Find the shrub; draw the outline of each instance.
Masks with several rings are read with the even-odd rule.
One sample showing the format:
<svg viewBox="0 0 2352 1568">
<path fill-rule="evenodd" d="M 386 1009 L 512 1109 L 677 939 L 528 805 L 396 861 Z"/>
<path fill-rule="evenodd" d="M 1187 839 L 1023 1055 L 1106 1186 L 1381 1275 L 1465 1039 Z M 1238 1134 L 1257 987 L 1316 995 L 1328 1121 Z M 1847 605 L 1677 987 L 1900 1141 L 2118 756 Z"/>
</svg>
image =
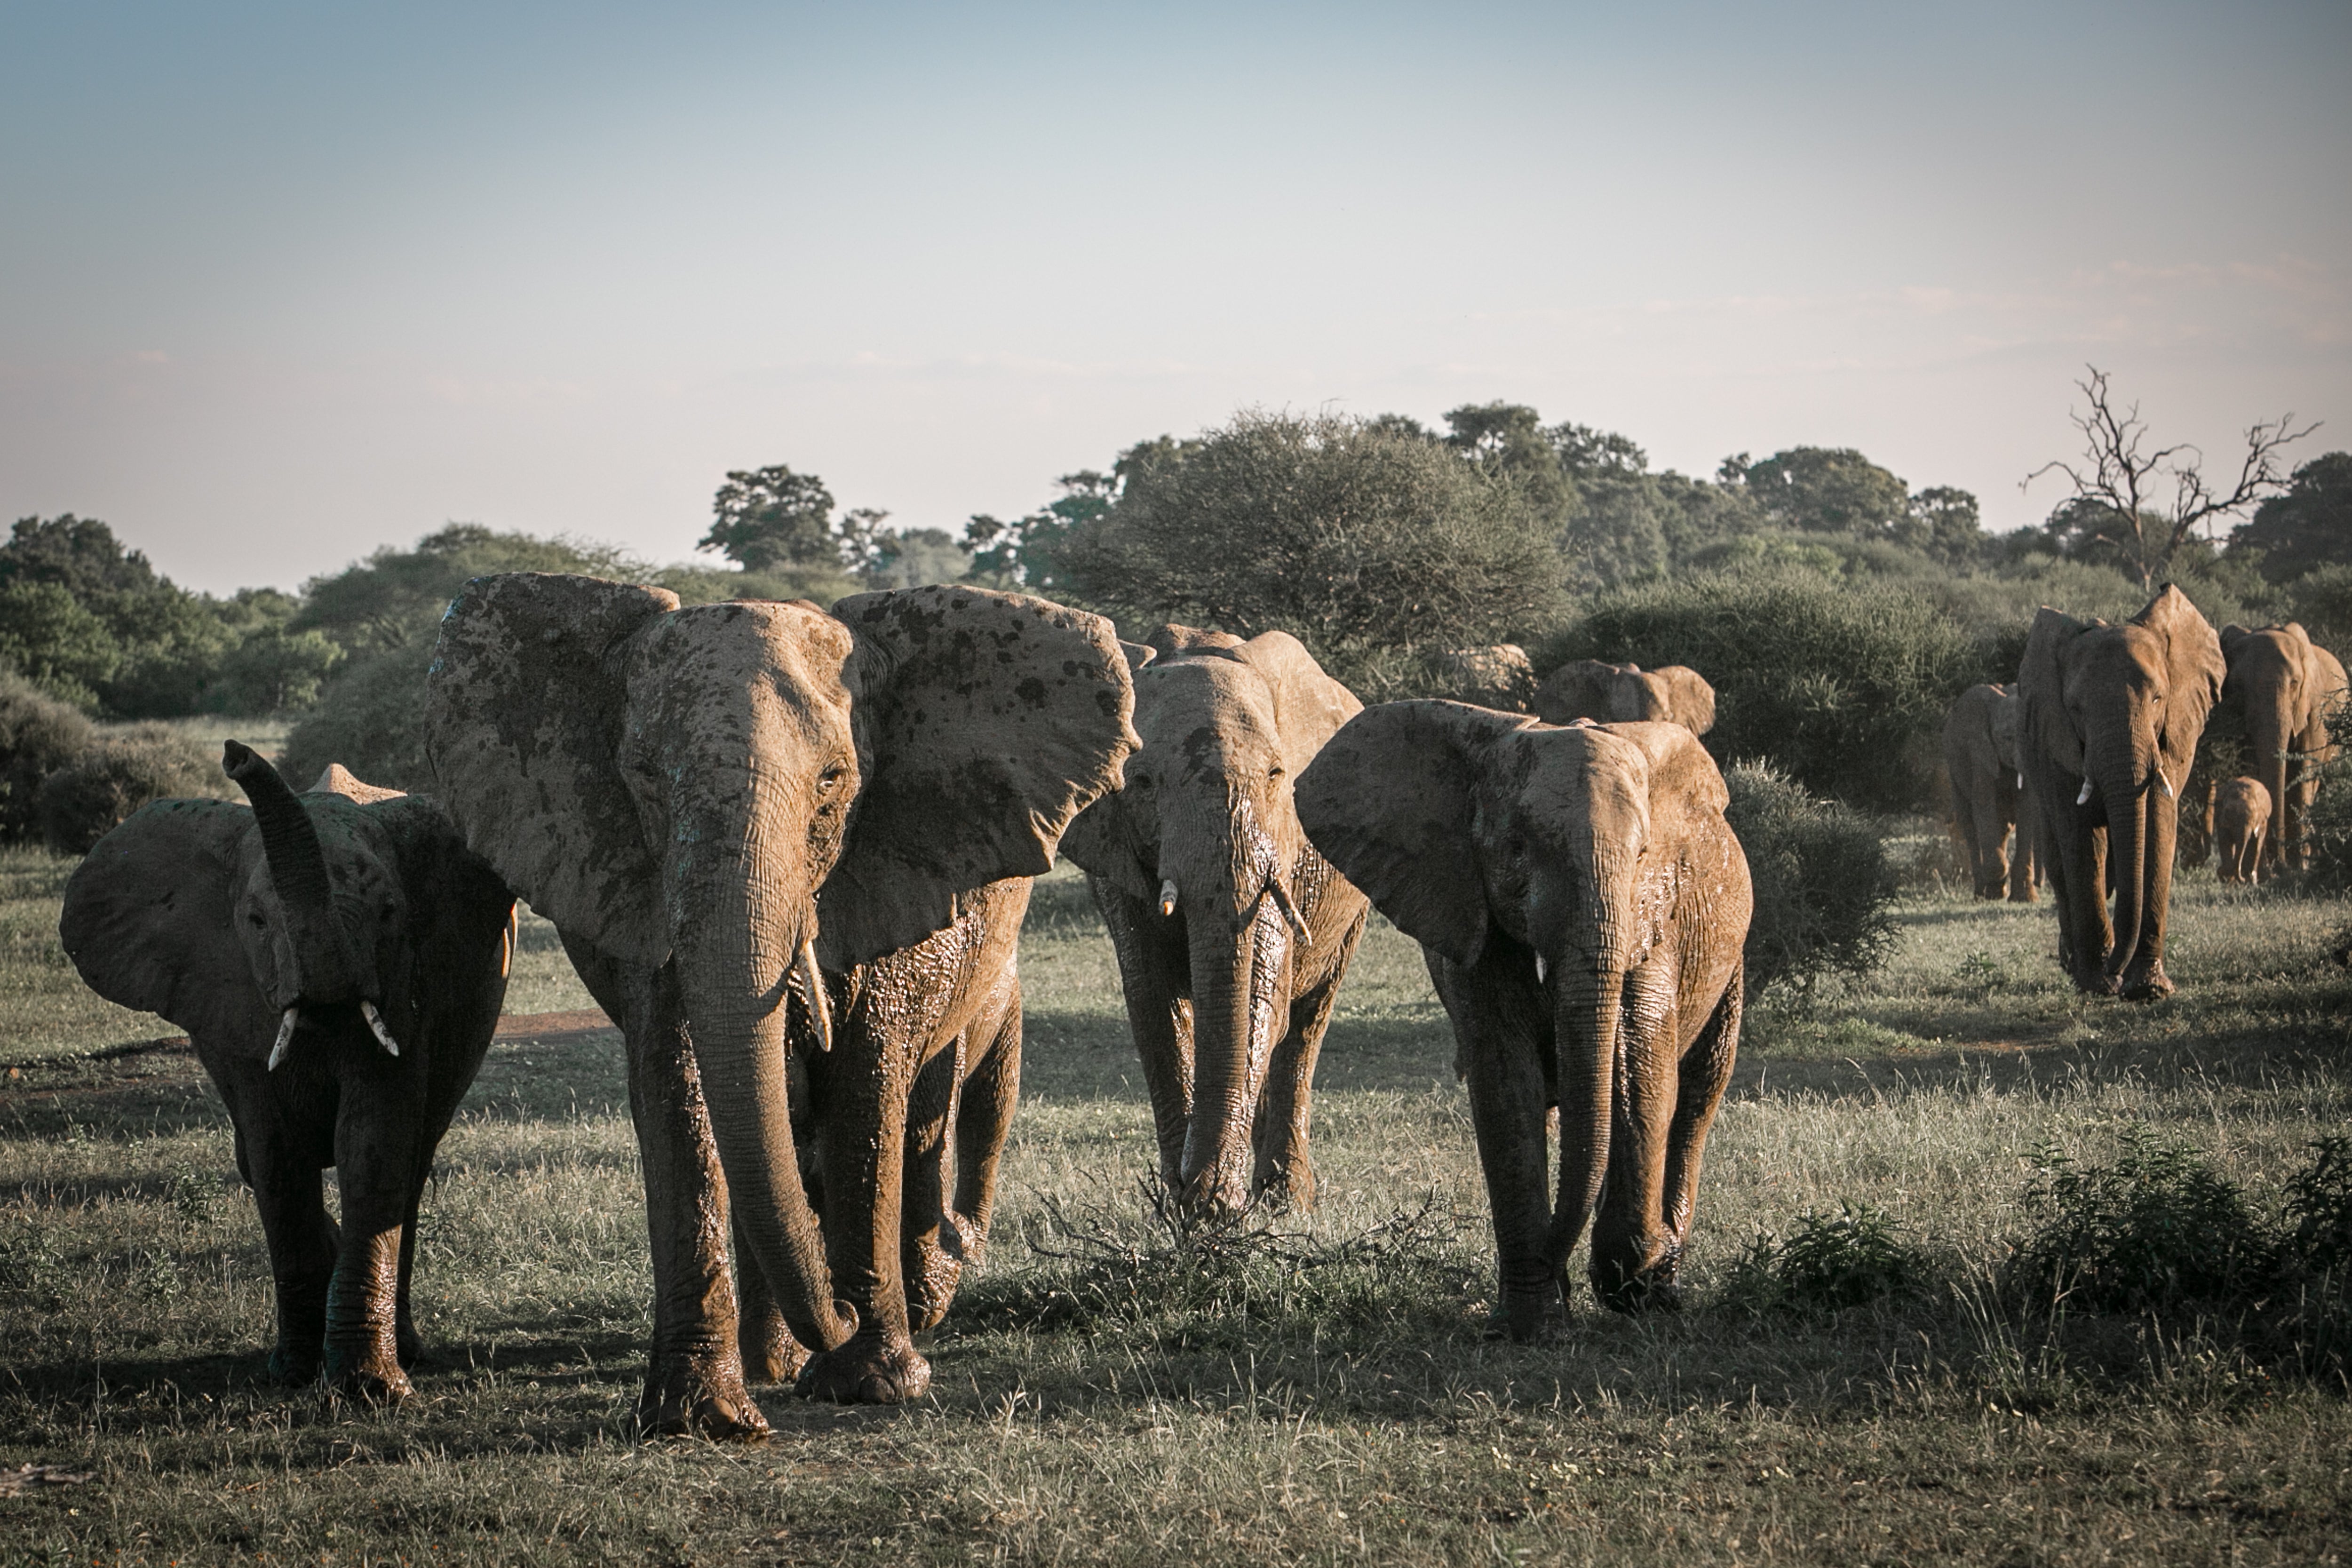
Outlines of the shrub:
<svg viewBox="0 0 2352 1568">
<path fill-rule="evenodd" d="M 155 799 L 197 797 L 227 798 L 236 792 L 221 769 L 217 752 L 163 724 L 139 724 L 103 736 L 68 765 L 50 774 L 38 791 L 37 811 L 42 837 L 50 849 L 60 854 L 84 855 L 102 836 L 145 804 Z"/>
<path fill-rule="evenodd" d="M 37 802 L 41 781 L 87 751 L 96 738 L 96 729 L 78 709 L 47 696 L 19 677 L 0 673 L 0 843 L 18 843 L 33 837 L 37 827 Z"/>
<path fill-rule="evenodd" d="M 1849 807 L 1815 799 L 1804 788 L 1768 764 L 1745 763 L 1725 772 L 1730 797 L 1727 816 L 1746 853 L 1754 889 L 1754 913 L 1745 950 L 1747 994 L 1752 1000 L 1777 984 L 1802 995 L 1830 974 L 1859 976 L 1880 965 L 1892 952 L 1899 930 L 1891 910 L 1898 880 L 1875 825 Z"/>
<path fill-rule="evenodd" d="M 2031 1300 L 2046 1305 L 2067 1303 L 2104 1311 L 2158 1310 L 2250 1294 L 2270 1279 L 2274 1264 L 2265 1233 L 2239 1188 L 2192 1150 L 2136 1125 L 2124 1130 L 2120 1154 L 2108 1165 L 2084 1165 L 2046 1149 L 2040 1157 L 2041 1171 L 2026 1194 L 2026 1205 L 2041 1221 L 2013 1258 L 2013 1279 Z"/>
<path fill-rule="evenodd" d="M 366 783 L 407 791 L 425 789 L 432 783 L 424 757 L 423 727 L 424 687 L 430 650 L 406 647 L 354 656 L 328 685 L 319 707 L 289 733 L 280 769 L 296 789 L 305 789 L 330 763 L 341 763 Z"/>
<path fill-rule="evenodd" d="M 1899 1225 L 1872 1205 L 1842 1203 L 1836 1215 L 1808 1213 L 1799 1216 L 1793 1231 L 1784 1241 L 1760 1233 L 1733 1266 L 1725 1289 L 1727 1301 L 1753 1311 L 1781 1310 L 1832 1310 L 1922 1291 L 1930 1274 L 1926 1259 L 1902 1236 Z"/>
<path fill-rule="evenodd" d="M 1134 460 L 1116 504 L 1066 547 L 1066 565 L 1078 594 L 1134 623 L 1173 618 L 1247 636 L 1278 628 L 1297 635 L 1337 678 L 1353 682 L 1360 664 L 1449 647 L 1518 639 L 1556 615 L 1562 604 L 1563 563 L 1525 489 L 1440 445 L 1383 425 L 1335 417 L 1248 412 L 1195 441 Z"/>
</svg>

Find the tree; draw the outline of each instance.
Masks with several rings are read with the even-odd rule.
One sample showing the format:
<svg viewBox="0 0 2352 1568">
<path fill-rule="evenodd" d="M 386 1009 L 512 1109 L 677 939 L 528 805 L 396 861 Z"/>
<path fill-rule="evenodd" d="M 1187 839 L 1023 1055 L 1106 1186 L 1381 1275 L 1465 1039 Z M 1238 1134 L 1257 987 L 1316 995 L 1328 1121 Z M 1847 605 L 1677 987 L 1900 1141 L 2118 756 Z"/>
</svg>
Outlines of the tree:
<svg viewBox="0 0 2352 1568">
<path fill-rule="evenodd" d="M 1909 515 L 1910 497 L 1906 482 L 1853 449 L 1800 447 L 1780 451 L 1741 470 L 1743 482 L 1768 520 L 1803 531 L 1842 533 L 1863 537 L 1898 538 Z"/>
<path fill-rule="evenodd" d="M 336 574 L 313 578 L 303 585 L 303 606 L 288 629 L 294 631 L 319 629 L 346 650 L 430 649 L 443 612 L 468 579 L 489 573 L 517 571 L 574 573 L 634 580 L 644 574 L 643 566 L 617 549 L 566 539 L 544 540 L 520 532 L 499 532 L 476 523 L 450 523 L 404 551 L 387 545 Z"/>
<path fill-rule="evenodd" d="M 110 679 L 122 662 L 122 650 L 104 622 L 59 583 L 19 578 L 0 587 L 0 668 L 15 670 L 50 696 L 89 710 L 99 706 L 99 689 Z"/>
<path fill-rule="evenodd" d="M 942 529 L 924 527 L 878 534 L 873 564 L 863 574 L 873 588 L 907 588 L 961 580 L 971 565 L 972 552 Z"/>
<path fill-rule="evenodd" d="M 2295 468 L 2284 491 L 2262 500 L 2250 521 L 2238 526 L 2228 538 L 2227 552 L 2233 557 L 2259 555 L 2260 570 L 2273 581 L 2286 581 L 2325 565 L 2352 565 L 2352 452 L 2329 452 Z"/>
<path fill-rule="evenodd" d="M 2063 474 L 2074 492 L 2060 508 L 2080 549 L 2102 544 L 2114 552 L 2121 567 L 2150 593 L 2166 576 L 2174 554 L 2198 530 L 2288 488 L 2278 469 L 2284 447 L 2311 434 L 2316 424 L 2294 429 L 2292 414 L 2248 426 L 2239 472 L 2227 491 L 2216 490 L 2201 473 L 2201 451 L 2187 442 L 2147 451 L 2147 429 L 2137 403 L 2120 411 L 2113 405 L 2106 373 L 2086 365 L 2087 377 L 2075 384 L 2089 406 L 2069 416 L 2084 439 L 2084 455 L 2077 463 L 2055 459 L 2033 470 L 2021 484 L 2021 490 L 2047 472 Z M 2053 536 L 2060 514 L 2053 513 Z"/>
<path fill-rule="evenodd" d="M 225 658 L 211 698 L 223 712 L 258 716 L 310 708 L 318 701 L 325 679 L 344 656 L 341 648 L 318 630 L 289 632 L 275 627 L 253 633 Z"/>
<path fill-rule="evenodd" d="M 1086 468 L 1055 480 L 1063 494 L 1034 512 L 1008 521 L 976 513 L 966 523 L 964 543 L 972 552 L 969 570 L 975 576 L 1002 587 L 1013 587 L 1051 597 L 1072 592 L 1073 584 L 1063 556 L 1079 531 L 1097 522 L 1110 510 L 1123 482 L 1120 474 L 1169 457 L 1166 437 L 1129 448 L 1108 473 Z"/>
<path fill-rule="evenodd" d="M 838 565 L 843 552 L 832 525 L 834 498 L 818 477 L 794 473 L 788 466 L 777 465 L 755 470 L 729 471 L 714 500 L 714 523 L 696 548 L 723 553 L 747 570 L 762 571 L 782 566 Z"/>
<path fill-rule="evenodd" d="M 1116 503 L 1066 551 L 1066 564 L 1087 596 L 1140 620 L 1173 618 L 1248 636 L 1277 628 L 1294 633 L 1342 678 L 1372 660 L 1527 637 L 1560 609 L 1561 563 L 1549 530 L 1518 485 L 1440 445 L 1362 420 L 1246 411 L 1187 448 L 1155 444 L 1129 462 Z"/>
<path fill-rule="evenodd" d="M 1975 560 L 1990 539 L 1981 527 L 1979 500 L 1969 491 L 1951 487 L 1932 487 L 1910 496 L 1906 526 L 1901 531 L 1901 540 L 1949 564 L 1959 565 Z"/>
</svg>

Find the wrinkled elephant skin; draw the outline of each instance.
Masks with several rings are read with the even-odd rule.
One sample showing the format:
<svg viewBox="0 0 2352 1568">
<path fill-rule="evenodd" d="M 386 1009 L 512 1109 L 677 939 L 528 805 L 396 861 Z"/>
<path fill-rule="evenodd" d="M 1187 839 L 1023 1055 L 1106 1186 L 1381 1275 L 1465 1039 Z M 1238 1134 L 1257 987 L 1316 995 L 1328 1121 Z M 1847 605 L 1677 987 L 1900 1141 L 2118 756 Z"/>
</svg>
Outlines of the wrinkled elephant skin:
<svg viewBox="0 0 2352 1568">
<path fill-rule="evenodd" d="M 1546 722 L 1562 726 L 1580 718 L 1601 722 L 1659 721 L 1680 724 L 1695 734 L 1705 735 L 1715 724 L 1716 694 L 1710 683 L 1689 667 L 1672 665 L 1646 671 L 1634 663 L 1614 664 L 1595 660 L 1580 660 L 1559 668 L 1543 681 L 1533 709 Z"/>
<path fill-rule="evenodd" d="M 2225 673 L 2221 647 L 2212 627 L 2178 588 L 2168 585 L 2138 614 L 2124 624 L 2079 619 L 2043 606 L 2032 624 L 2019 676 L 2021 757 L 2058 914 L 2061 962 L 2080 991 L 2145 1000 L 2167 995 L 2174 989 L 2162 963 L 2179 800 Z"/>
<path fill-rule="evenodd" d="M 2041 877 L 2034 851 L 2036 836 L 2031 818 L 2031 795 L 2021 787 L 2018 735 L 2022 710 L 2012 688 L 1981 684 L 1960 694 L 1948 711 L 1943 732 L 1943 755 L 1951 790 L 1951 805 L 1977 897 L 2032 903 Z M 2015 855 L 2008 851 L 2011 825 L 2016 826 Z"/>
<path fill-rule="evenodd" d="M 2215 788 L 2212 805 L 2212 841 L 2218 858 L 2218 877 L 2221 881 L 2253 885 L 2261 880 L 2264 868 L 2263 843 L 2274 816 L 2269 791 L 2257 780 L 2240 776 L 2224 782 Z"/>
<path fill-rule="evenodd" d="M 119 1005 L 160 1014 L 183 1029 L 231 1111 L 238 1169 L 254 1192 L 271 1260 L 278 1322 L 271 1371 L 291 1383 L 324 1374 L 338 1391 L 371 1403 L 395 1404 L 411 1391 L 404 1369 L 419 1352 L 409 1304 L 418 1205 L 435 1151 L 494 1035 L 511 952 L 513 898 L 432 802 L 361 784 L 337 765 L 307 795 L 296 795 L 268 761 L 231 741 L 226 763 L 251 803 L 171 799 L 149 804 L 100 840 L 68 882 L 59 927 L 63 946 L 90 987 Z M 322 1204 L 320 1171 L 336 1167 L 341 1225 L 331 1221 Z"/>
<path fill-rule="evenodd" d="M 1454 703 L 1415 700 L 1370 708 L 1341 730 L 1298 781 L 1298 810 L 1310 839 L 1403 931 L 1420 942 L 1454 1029 L 1492 1209 L 1500 1268 L 1500 1329 L 1530 1339 L 1564 1310 L 1565 1267 L 1589 1216 L 1594 1217 L 1590 1271 L 1598 1300 L 1615 1310 L 1674 1304 L 1706 1133 L 1731 1072 L 1740 1024 L 1744 945 L 1753 903 L 1747 860 L 1723 814 L 1728 796 L 1717 768 L 1687 728 L 1661 722 L 1553 727 Z M 1548 1111 L 1558 1108 L 1558 1194 L 1548 1192 Z"/>
<path fill-rule="evenodd" d="M 1315 1193 L 1308 1143 L 1311 1080 L 1337 990 L 1364 926 L 1369 904 L 1306 839 L 1291 798 L 1296 777 L 1360 704 L 1289 635 L 1275 631 L 1246 640 L 1165 626 L 1147 641 L 1152 658 L 1136 672 L 1136 724 L 1144 744 L 1128 763 L 1122 789 L 1088 807 L 1065 836 L 1064 851 L 1085 868 L 1117 950 L 1129 1022 L 1152 1102 L 1162 1181 L 1189 1211 L 1229 1215 L 1261 1199 L 1304 1208 Z"/>
<path fill-rule="evenodd" d="M 2307 868 L 2311 857 L 2304 820 L 2315 796 L 2321 767 L 2335 755 L 2327 721 L 2347 692 L 2345 668 L 2333 654 L 2313 642 L 2300 623 L 2250 629 L 2233 624 L 2221 629 L 2220 641 L 2227 668 L 2218 719 L 2242 729 L 2251 754 L 2252 777 L 2264 787 L 2270 813 L 2260 852 L 2264 871 Z"/>
<path fill-rule="evenodd" d="M 427 756 L 467 840 L 559 929 L 583 980 L 623 1028 L 645 1178 L 656 1289 L 654 1341 L 639 1420 L 648 1430 L 757 1436 L 766 1422 L 744 1388 L 745 1368 L 829 1397 L 889 1402 L 919 1394 L 929 1375 L 910 1332 L 944 1310 L 960 1259 L 978 1247 L 1018 1081 L 1019 997 L 1011 953 L 1029 878 L 1045 871 L 1068 819 L 1114 782 L 1133 740 L 1128 667 L 1107 621 L 1020 595 L 954 587 L 854 595 L 825 613 L 803 603 L 742 601 L 683 607 L 666 591 L 576 577 L 520 573 L 475 580 L 445 616 L 427 690 Z M 942 1212 L 941 1143 L 956 1140 L 957 1211 Z"/>
</svg>

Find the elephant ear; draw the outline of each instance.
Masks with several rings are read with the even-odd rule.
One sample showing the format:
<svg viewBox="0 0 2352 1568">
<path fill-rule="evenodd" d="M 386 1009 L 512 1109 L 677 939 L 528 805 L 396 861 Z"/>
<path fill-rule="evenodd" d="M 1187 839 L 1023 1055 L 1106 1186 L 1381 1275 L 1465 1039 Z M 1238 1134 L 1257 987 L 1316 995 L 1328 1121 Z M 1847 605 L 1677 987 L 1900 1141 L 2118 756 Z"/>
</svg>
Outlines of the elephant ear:
<svg viewBox="0 0 2352 1568">
<path fill-rule="evenodd" d="M 833 607 L 856 641 L 842 678 L 851 693 L 863 784 L 841 858 L 819 894 L 820 953 L 829 966 L 846 967 L 910 945 L 954 921 L 963 896 L 1000 879 L 1043 874 L 1074 816 L 1118 784 L 1123 759 L 1140 744 L 1132 726 L 1133 690 L 1127 660 L 1108 620 L 1023 595 L 955 585 L 854 595 Z"/>
<path fill-rule="evenodd" d="M 1716 694 L 1713 686 L 1696 671 L 1676 664 L 1652 672 L 1667 682 L 1672 694 L 1674 717 L 1695 735 L 1705 735 L 1716 722 Z"/>
<path fill-rule="evenodd" d="M 179 799 L 150 803 L 101 837 L 68 881 L 58 930 L 63 948 L 90 989 L 118 1005 L 160 1015 L 194 1037 L 225 1041 L 267 1037 L 276 1021 L 236 934 L 234 917 L 243 839 L 256 826 L 252 811 L 242 803 Z"/>
<path fill-rule="evenodd" d="M 466 842 L 514 891 L 565 931 L 627 961 L 658 966 L 669 952 L 659 867 L 615 760 L 625 715 L 625 660 L 631 637 L 679 603 L 667 590 L 557 574 L 508 574 L 473 579 L 446 613 L 426 684 L 425 749 L 439 799 L 464 833 Z"/>
<path fill-rule="evenodd" d="M 1295 779 L 1347 721 L 1363 710 L 1363 705 L 1345 686 L 1326 673 L 1304 645 L 1287 632 L 1273 631 L 1250 639 L 1233 651 L 1262 677 L 1271 696 L 1286 766 Z"/>
<path fill-rule="evenodd" d="M 2037 611 L 2020 665 L 2017 686 L 2021 704 L 2020 734 L 2021 763 L 2037 756 L 2070 774 L 2080 775 L 2084 765 L 2082 740 L 2063 702 L 2063 658 L 2076 638 L 2089 627 L 2084 622 L 2045 605 Z"/>
<path fill-rule="evenodd" d="M 1459 963 L 1475 963 L 1486 943 L 1489 918 L 1473 837 L 1475 795 L 1486 752 L 1500 738 L 1528 727 L 1529 720 L 1449 701 L 1423 700 L 1376 705 L 1349 720 L 1297 779 L 1293 796 L 1301 823 L 1313 846 L 1405 933 Z"/>
<path fill-rule="evenodd" d="M 404 797 L 404 791 L 367 784 L 360 780 L 340 763 L 330 763 L 306 794 L 331 793 L 362 805 Z"/>
<path fill-rule="evenodd" d="M 1608 718 L 1610 688 L 1622 668 L 1601 660 L 1576 660 L 1553 671 L 1539 686 L 1536 700 L 1536 713 L 1546 722 L 1562 725 L 1580 717 L 1600 721 Z"/>
<path fill-rule="evenodd" d="M 1168 623 L 1156 627 L 1145 636 L 1144 642 L 1161 659 L 1202 653 L 1213 655 L 1229 652 L 1241 647 L 1244 639 L 1229 633 Z"/>
<path fill-rule="evenodd" d="M 2185 779 L 2210 713 L 2219 700 L 2229 669 L 2212 626 L 2177 586 L 2168 584 L 2131 622 L 2165 637 L 2168 672 L 2162 743 L 2167 774 L 2177 785 Z"/>
<path fill-rule="evenodd" d="M 1680 721 L 1643 721 L 1604 725 L 1606 732 L 1631 742 L 1643 752 L 1647 767 L 1653 842 L 1679 846 L 1688 840 L 1694 830 L 1711 821 L 1721 821 L 1728 804 L 1728 790 L 1717 764 L 1695 734 Z"/>
<path fill-rule="evenodd" d="M 2236 623 L 2230 623 L 2219 629 L 2218 637 L 2226 662 L 2234 663 L 2240 651 L 2253 634 L 2252 629 Z"/>
</svg>

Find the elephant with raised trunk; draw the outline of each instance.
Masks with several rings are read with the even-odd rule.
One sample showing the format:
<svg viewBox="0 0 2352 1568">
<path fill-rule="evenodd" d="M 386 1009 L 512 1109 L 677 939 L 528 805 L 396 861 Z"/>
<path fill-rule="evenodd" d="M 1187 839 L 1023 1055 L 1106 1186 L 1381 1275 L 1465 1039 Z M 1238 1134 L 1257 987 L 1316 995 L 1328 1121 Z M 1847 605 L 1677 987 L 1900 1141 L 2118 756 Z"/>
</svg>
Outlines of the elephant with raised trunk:
<svg viewBox="0 0 2352 1568">
<path fill-rule="evenodd" d="M 1564 725 L 1582 717 L 1598 722 L 1664 721 L 1680 724 L 1697 736 L 1708 732 L 1715 721 L 1716 693 L 1710 683 L 1690 668 L 1674 665 L 1645 671 L 1637 663 L 1614 664 L 1587 658 L 1560 667 L 1545 679 L 1537 694 L 1533 710 L 1548 723 Z"/>
<path fill-rule="evenodd" d="M 910 1336 L 943 1313 L 961 1266 L 982 1243 L 1018 1084 L 1019 994 L 1013 951 L 1028 890 L 1072 816 L 1113 784 L 1134 739 L 1128 668 L 1108 621 L 1021 595 L 940 586 L 856 595 L 824 613 L 803 602 L 730 602 L 684 608 L 664 589 L 525 573 L 476 579 L 446 615 L 427 687 L 427 757 L 467 838 L 561 932 L 576 969 L 626 1037 L 632 1107 L 644 1165 L 656 1289 L 655 1337 L 639 1417 L 647 1429 L 755 1436 L 767 1425 L 744 1388 L 745 1365 L 818 1396 L 887 1403 L 919 1395 L 929 1373 Z M 740 1268 L 729 1279 L 730 1225 Z"/>
<path fill-rule="evenodd" d="M 2214 629 L 2179 588 L 2168 585 L 2125 624 L 2079 619 L 2045 606 L 2037 613 L 2020 668 L 2021 760 L 2059 916 L 2061 963 L 2082 992 L 2146 1000 L 2171 994 L 2161 961 L 2177 827 L 2178 801 L 2226 671 Z"/>
<path fill-rule="evenodd" d="M 2261 840 L 2262 868 L 2267 873 L 2308 866 L 2310 854 L 2303 822 L 2316 795 L 2319 767 L 2334 755 L 2327 722 L 2329 714 L 2347 694 L 2347 670 L 2333 654 L 2313 643 L 2300 623 L 2251 629 L 2232 624 L 2221 629 L 2220 643 L 2228 671 L 2221 692 L 2223 713 L 2233 725 L 2242 724 L 2251 757 L 2252 777 L 2263 784 L 2268 796 L 2268 822 Z"/>
<path fill-rule="evenodd" d="M 495 1032 L 511 954 L 513 897 L 433 803 L 362 784 L 332 766 L 308 795 L 295 795 L 268 760 L 232 740 L 224 764 L 251 804 L 182 798 L 151 803 L 100 838 L 68 883 L 59 931 L 64 948 L 87 983 L 109 1001 L 161 1015 L 184 1029 L 232 1115 L 237 1168 L 254 1193 L 270 1258 L 278 1321 L 271 1372 L 298 1384 L 324 1373 L 331 1387 L 371 1403 L 395 1404 L 412 1390 L 404 1370 L 419 1354 L 409 1297 L 419 1203 L 435 1152 Z M 323 1208 L 320 1170 L 336 1167 L 341 1225 Z"/>
<path fill-rule="evenodd" d="M 1943 731 L 1943 752 L 1959 840 L 1969 861 L 1976 897 L 2032 903 L 2041 879 L 2029 793 L 2022 789 L 2018 742 L 2021 706 L 2013 687 L 1988 684 L 1970 688 L 1953 702 Z M 2016 827 L 2014 856 L 2008 849 L 2011 826 Z"/>
<path fill-rule="evenodd" d="M 1687 728 L 1659 722 L 1558 727 L 1454 703 L 1416 700 L 1370 708 L 1349 722 L 1310 765 L 1297 787 L 1300 816 L 1312 841 L 1401 929 L 1423 943 L 1431 974 L 1454 1026 L 1493 1215 L 1500 1268 L 1500 1329 L 1530 1339 L 1564 1310 L 1565 1264 L 1597 1202 L 1590 1269 L 1598 1300 L 1615 1309 L 1673 1304 L 1706 1134 L 1732 1070 L 1742 1011 L 1743 949 L 1753 905 L 1748 862 L 1724 815 L 1728 792 L 1716 765 Z M 1557 1200 L 1548 1192 L 1549 1112 L 1558 1109 Z"/>
<path fill-rule="evenodd" d="M 1361 704 L 1289 634 L 1273 631 L 1250 639 L 1167 626 L 1152 633 L 1135 677 L 1136 724 L 1143 747 L 1128 761 L 1122 789 L 1088 807 L 1065 835 L 1064 851 L 1084 868 L 1118 952 L 1128 1013 L 1153 1106 L 1161 1178 L 1188 1209 L 1236 1213 L 1262 1194 L 1300 1207 L 1312 1203 L 1315 1183 L 1308 1153 L 1309 1091 L 1337 990 L 1366 921 L 1368 903 L 1306 839 L 1291 798 L 1297 776 Z"/>
</svg>

